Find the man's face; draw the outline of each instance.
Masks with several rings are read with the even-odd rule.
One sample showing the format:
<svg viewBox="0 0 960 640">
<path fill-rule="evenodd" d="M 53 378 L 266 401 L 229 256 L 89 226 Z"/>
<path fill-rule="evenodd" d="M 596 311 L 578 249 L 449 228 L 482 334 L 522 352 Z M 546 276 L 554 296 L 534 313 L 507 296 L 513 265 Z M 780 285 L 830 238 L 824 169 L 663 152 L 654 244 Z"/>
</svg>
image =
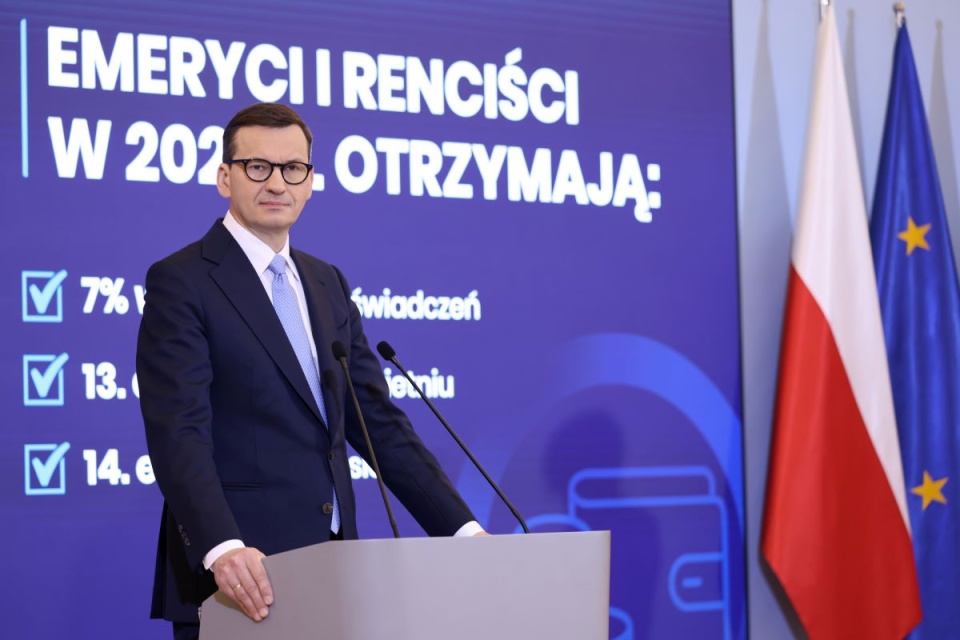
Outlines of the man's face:
<svg viewBox="0 0 960 640">
<path fill-rule="evenodd" d="M 219 193 L 230 200 L 230 210 L 239 223 L 277 251 L 282 247 L 290 228 L 298 218 L 306 202 L 312 196 L 313 172 L 300 185 L 290 185 L 284 181 L 279 167 L 275 168 L 269 179 L 264 182 L 255 182 L 248 178 L 241 163 L 229 164 L 220 164 L 217 183 Z M 309 152 L 305 136 L 298 126 L 293 125 L 283 128 L 274 128 L 258 126 L 244 127 L 237 131 L 235 141 L 236 152 L 234 159 L 258 158 L 274 163 L 309 162 Z"/>
</svg>

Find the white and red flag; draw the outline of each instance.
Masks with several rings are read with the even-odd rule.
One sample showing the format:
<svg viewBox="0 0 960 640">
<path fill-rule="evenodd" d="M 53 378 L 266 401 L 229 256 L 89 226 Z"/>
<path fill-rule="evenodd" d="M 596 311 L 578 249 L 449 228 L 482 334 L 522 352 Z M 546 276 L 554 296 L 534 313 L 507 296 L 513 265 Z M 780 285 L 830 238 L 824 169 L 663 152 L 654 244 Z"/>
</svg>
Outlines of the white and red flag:
<svg viewBox="0 0 960 640">
<path fill-rule="evenodd" d="M 819 28 L 809 123 L 788 289 L 761 546 L 762 552 L 812 640 L 865 638 L 900 640 L 921 620 L 921 609 L 905 497 L 904 483 L 864 198 L 833 6 L 827 6 Z"/>
</svg>

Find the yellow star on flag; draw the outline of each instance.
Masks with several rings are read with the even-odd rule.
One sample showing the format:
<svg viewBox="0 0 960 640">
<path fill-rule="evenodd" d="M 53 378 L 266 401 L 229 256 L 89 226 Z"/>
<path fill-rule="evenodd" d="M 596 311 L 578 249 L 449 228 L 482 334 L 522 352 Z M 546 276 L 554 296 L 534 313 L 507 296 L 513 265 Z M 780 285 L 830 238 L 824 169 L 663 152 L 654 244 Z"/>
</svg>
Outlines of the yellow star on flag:
<svg viewBox="0 0 960 640">
<path fill-rule="evenodd" d="M 946 505 L 947 501 L 943 495 L 941 490 L 948 480 L 946 477 L 938 480 L 933 480 L 928 471 L 924 471 L 923 478 L 923 484 L 911 489 L 911 492 L 922 497 L 923 501 L 922 509 L 925 510 L 931 502 L 936 501 Z"/>
<path fill-rule="evenodd" d="M 926 233 L 930 231 L 931 225 L 930 223 L 920 226 L 916 225 L 912 217 L 908 217 L 908 228 L 904 231 L 898 234 L 898 238 L 904 241 L 907 245 L 906 249 L 908 257 L 913 251 L 917 246 L 929 251 L 930 248 L 925 238 Z"/>
</svg>

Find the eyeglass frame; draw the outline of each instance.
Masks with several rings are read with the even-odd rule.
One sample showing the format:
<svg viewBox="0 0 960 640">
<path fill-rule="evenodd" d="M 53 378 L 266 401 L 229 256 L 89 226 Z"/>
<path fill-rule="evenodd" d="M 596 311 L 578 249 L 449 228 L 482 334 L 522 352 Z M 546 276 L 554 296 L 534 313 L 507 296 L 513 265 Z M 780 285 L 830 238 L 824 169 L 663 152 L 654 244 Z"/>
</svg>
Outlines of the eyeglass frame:
<svg viewBox="0 0 960 640">
<path fill-rule="evenodd" d="M 244 159 L 235 159 L 224 161 L 224 164 L 231 166 L 235 164 L 242 164 L 245 176 L 253 182 L 262 183 L 269 181 L 276 169 L 280 168 L 282 178 L 286 184 L 293 186 L 302 184 L 306 181 L 314 167 L 309 163 L 298 161 L 294 161 L 282 163 L 274 163 L 262 158 L 246 158 Z M 257 180 L 249 175 L 247 165 L 254 161 L 261 162 L 272 167 L 270 172 L 263 180 Z M 284 168 L 291 165 L 304 165 L 307 169 L 304 179 L 299 182 L 290 182 L 284 175 Z"/>
</svg>

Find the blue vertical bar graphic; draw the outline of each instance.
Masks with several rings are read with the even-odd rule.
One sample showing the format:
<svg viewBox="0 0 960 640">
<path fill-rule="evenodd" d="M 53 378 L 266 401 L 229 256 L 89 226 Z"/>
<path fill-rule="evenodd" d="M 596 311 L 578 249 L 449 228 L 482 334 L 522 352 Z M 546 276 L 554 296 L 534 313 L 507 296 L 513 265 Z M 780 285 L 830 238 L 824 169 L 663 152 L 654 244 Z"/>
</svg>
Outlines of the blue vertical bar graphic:
<svg viewBox="0 0 960 640">
<path fill-rule="evenodd" d="M 871 224 L 871 237 L 885 334 L 923 612 L 923 620 L 909 637 L 913 640 L 956 638 L 960 624 L 960 524 L 960 326 L 960 295 L 945 209 L 907 28 L 902 25 L 896 41 L 888 105 Z"/>
<path fill-rule="evenodd" d="M 20 22 L 20 47 L 21 95 L 21 133 L 22 155 L 22 176 L 25 178 L 29 177 L 29 144 L 28 131 L 27 58 L 27 21 L 24 17 Z"/>
</svg>

